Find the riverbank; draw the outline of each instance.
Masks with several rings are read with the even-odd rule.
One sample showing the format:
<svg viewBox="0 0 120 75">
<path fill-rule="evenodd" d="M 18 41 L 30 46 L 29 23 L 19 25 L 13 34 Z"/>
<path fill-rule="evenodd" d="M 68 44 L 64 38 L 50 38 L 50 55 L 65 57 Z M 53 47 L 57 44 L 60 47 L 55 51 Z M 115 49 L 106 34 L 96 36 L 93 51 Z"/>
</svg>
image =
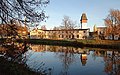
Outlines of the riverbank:
<svg viewBox="0 0 120 75">
<path fill-rule="evenodd" d="M 36 75 L 38 74 L 32 71 L 26 67 L 25 68 L 24 64 L 19 64 L 16 62 L 11 61 L 7 61 L 5 58 L 1 57 L 0 58 L 0 62 L 1 60 L 0 65 L 0 75 Z"/>
<path fill-rule="evenodd" d="M 26 41 L 30 44 L 37 44 L 52 45 L 65 46 L 80 47 L 87 47 L 96 48 L 111 49 L 120 49 L 120 39 L 119 41 L 117 40 L 57 40 L 43 39 L 30 39 Z"/>
<path fill-rule="evenodd" d="M 30 39 L 22 40 L 20 39 L 16 41 L 21 42 L 22 42 L 30 44 L 38 44 L 49 45 L 64 46 L 80 47 L 82 48 L 83 47 L 97 48 L 110 49 L 120 49 L 120 40 L 58 40 L 44 39 Z M 4 40 L 0 40 L 1 41 L 2 41 Z"/>
</svg>

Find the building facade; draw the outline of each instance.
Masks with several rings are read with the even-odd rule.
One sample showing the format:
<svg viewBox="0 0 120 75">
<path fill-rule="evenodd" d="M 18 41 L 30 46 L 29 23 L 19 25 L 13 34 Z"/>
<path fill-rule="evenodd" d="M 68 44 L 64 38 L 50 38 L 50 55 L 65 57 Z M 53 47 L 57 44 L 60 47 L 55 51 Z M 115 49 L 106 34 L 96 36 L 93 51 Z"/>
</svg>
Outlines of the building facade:
<svg viewBox="0 0 120 75">
<path fill-rule="evenodd" d="M 34 29 L 31 31 L 30 32 L 30 38 L 33 39 L 60 39 L 58 40 L 67 39 L 85 39 L 89 37 L 89 33 L 90 29 L 88 28 L 87 27 L 87 20 L 88 20 L 85 13 L 83 13 L 80 20 L 81 26 L 81 28 L 75 29 L 68 29 L 54 30 L 46 30 L 38 29 Z"/>
<path fill-rule="evenodd" d="M 93 31 L 94 35 L 93 33 L 94 39 L 98 38 L 96 39 L 103 39 L 101 40 L 106 39 L 112 40 L 113 38 L 111 34 L 110 35 L 106 35 L 106 33 L 107 27 L 98 27 L 94 26 L 93 30 L 94 28 L 94 33 Z M 114 40 L 119 40 L 120 39 L 120 35 L 119 34 L 115 34 L 117 35 L 114 35 Z"/>
<path fill-rule="evenodd" d="M 33 39 L 60 39 L 58 40 L 67 39 L 86 39 L 89 35 L 89 29 L 78 29 L 64 30 L 43 30 L 39 29 L 35 29 L 31 31 L 30 34 L 30 38 Z"/>
</svg>

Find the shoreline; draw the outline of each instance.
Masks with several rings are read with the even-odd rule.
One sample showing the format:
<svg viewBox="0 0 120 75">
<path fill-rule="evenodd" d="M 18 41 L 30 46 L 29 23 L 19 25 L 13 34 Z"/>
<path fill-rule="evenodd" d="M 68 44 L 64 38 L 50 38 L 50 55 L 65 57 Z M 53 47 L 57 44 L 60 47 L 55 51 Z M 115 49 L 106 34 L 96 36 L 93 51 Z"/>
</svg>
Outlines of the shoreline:
<svg viewBox="0 0 120 75">
<path fill-rule="evenodd" d="M 28 44 L 40 44 L 49 45 L 64 46 L 79 47 L 83 48 L 84 47 L 96 48 L 111 49 L 120 49 L 120 41 L 108 40 L 98 40 L 100 41 L 96 40 L 58 40 L 44 39 L 29 39 L 27 40 Z M 22 40 L 19 40 L 17 41 L 22 42 Z"/>
</svg>

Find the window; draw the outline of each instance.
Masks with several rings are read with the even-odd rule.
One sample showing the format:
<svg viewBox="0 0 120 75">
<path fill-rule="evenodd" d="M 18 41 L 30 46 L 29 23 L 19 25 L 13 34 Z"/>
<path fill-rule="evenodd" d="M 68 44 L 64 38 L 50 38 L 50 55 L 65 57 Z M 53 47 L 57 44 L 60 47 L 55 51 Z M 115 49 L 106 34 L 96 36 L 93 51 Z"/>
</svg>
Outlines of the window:
<svg viewBox="0 0 120 75">
<path fill-rule="evenodd" d="M 38 34 L 41 34 L 41 32 L 38 32 Z"/>
<path fill-rule="evenodd" d="M 60 34 L 59 37 L 60 38 L 61 38 Z"/>
<path fill-rule="evenodd" d="M 74 39 L 74 35 L 72 35 L 72 39 Z"/>
<path fill-rule="evenodd" d="M 86 31 L 83 31 L 83 33 L 86 33 Z"/>
<path fill-rule="evenodd" d="M 69 38 L 71 38 L 71 35 L 69 35 Z"/>
<path fill-rule="evenodd" d="M 62 37 L 63 38 L 64 38 L 63 34 Z"/>
<path fill-rule="evenodd" d="M 77 38 L 79 38 L 79 35 L 77 35 Z"/>
</svg>

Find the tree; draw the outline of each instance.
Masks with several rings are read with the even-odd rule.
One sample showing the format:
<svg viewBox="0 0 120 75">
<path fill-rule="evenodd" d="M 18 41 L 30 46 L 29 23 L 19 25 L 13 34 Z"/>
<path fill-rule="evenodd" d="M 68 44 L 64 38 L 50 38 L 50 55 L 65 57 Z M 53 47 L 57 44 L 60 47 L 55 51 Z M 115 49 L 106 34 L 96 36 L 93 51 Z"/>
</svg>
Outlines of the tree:
<svg viewBox="0 0 120 75">
<path fill-rule="evenodd" d="M 40 22 L 45 20 L 45 18 L 49 18 L 45 15 L 44 7 L 45 8 L 50 1 L 48 0 L 1 0 L 0 3 L 0 17 L 1 25 L 7 25 L 10 27 L 7 27 L 7 30 L 15 32 L 17 32 L 16 28 L 13 28 L 15 27 L 10 25 L 18 25 L 13 21 L 18 21 L 20 25 L 20 21 L 21 22 L 26 25 L 26 22 Z M 19 36 L 18 34 L 15 35 Z"/>
<path fill-rule="evenodd" d="M 108 13 L 107 19 L 106 17 L 104 21 L 105 21 L 106 28 L 107 27 L 106 31 L 106 35 L 109 36 L 111 35 L 113 40 L 114 40 L 114 36 L 116 35 L 120 35 L 119 31 L 120 33 L 120 10 L 111 9 L 109 15 Z"/>
<path fill-rule="evenodd" d="M 2 27 L 5 29 L 3 31 L 2 28 L 0 28 L 1 31 L 0 32 L 1 37 L 3 37 L 7 35 L 7 37 L 11 37 L 9 38 L 17 40 L 16 36 L 19 36 L 17 37 L 21 38 L 19 34 L 20 33 L 23 35 L 24 34 L 26 34 L 26 36 L 28 35 L 27 30 L 28 32 L 26 25 L 27 22 L 35 22 L 33 23 L 38 22 L 45 21 L 46 18 L 48 18 L 45 14 L 44 8 L 49 4 L 50 0 L 0 0 L 0 27 Z M 24 30 L 23 27 L 19 28 L 21 27 L 17 25 L 14 21 L 22 22 L 25 26 Z M 26 41 L 24 37 L 23 39 L 23 44 L 25 50 L 26 48 Z M 15 49 L 10 49 L 13 50 Z M 14 42 L 13 40 L 12 42 Z M 18 32 L 19 30 L 19 33 Z"/>
<path fill-rule="evenodd" d="M 46 25 L 42 25 L 41 28 L 43 30 L 47 30 Z"/>
<path fill-rule="evenodd" d="M 69 16 L 64 16 L 63 20 L 62 18 L 62 23 L 63 27 L 62 25 L 61 28 L 66 30 L 71 29 L 75 29 L 76 27 L 76 22 L 72 21 Z"/>
<path fill-rule="evenodd" d="M 0 18 L 2 23 L 6 23 L 10 22 L 11 19 L 19 20 L 20 21 L 25 22 L 23 19 L 25 16 L 27 20 L 27 22 L 32 22 L 30 21 L 35 22 L 37 22 L 35 21 L 40 22 L 44 20 L 46 20 L 44 19 L 48 17 L 44 15 L 46 14 L 45 13 L 44 9 L 50 1 L 48 0 L 0 0 Z"/>
</svg>

